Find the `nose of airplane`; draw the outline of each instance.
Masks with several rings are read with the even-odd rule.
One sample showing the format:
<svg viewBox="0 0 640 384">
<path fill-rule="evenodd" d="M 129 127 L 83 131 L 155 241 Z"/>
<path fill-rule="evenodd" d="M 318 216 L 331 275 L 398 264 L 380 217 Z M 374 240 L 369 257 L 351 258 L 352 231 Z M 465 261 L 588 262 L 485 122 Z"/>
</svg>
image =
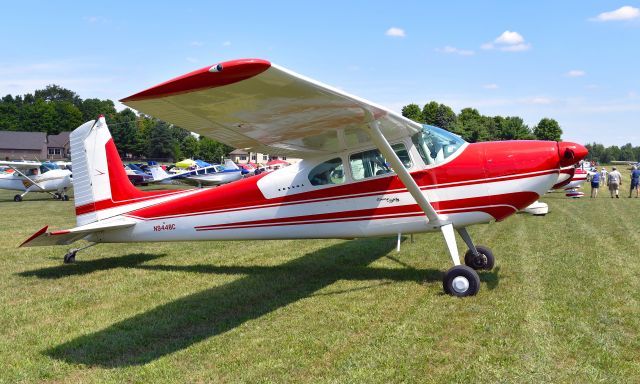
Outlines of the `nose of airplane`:
<svg viewBox="0 0 640 384">
<path fill-rule="evenodd" d="M 558 142 L 558 151 L 560 163 L 560 167 L 565 167 L 570 165 L 577 164 L 581 160 L 588 154 L 588 150 L 583 146 L 579 144 L 571 142 Z"/>
</svg>

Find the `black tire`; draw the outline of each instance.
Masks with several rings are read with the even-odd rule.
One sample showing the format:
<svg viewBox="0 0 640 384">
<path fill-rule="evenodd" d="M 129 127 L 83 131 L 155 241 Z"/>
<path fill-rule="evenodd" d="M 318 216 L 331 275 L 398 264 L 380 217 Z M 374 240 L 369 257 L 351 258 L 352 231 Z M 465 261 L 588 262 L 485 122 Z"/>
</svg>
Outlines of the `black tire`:
<svg viewBox="0 0 640 384">
<path fill-rule="evenodd" d="M 61 197 L 62 196 L 58 193 L 54 193 L 53 195 L 53 199 L 56 200 L 60 199 Z"/>
<path fill-rule="evenodd" d="M 458 265 L 448 270 L 445 274 L 443 280 L 443 288 L 446 293 L 453 296 L 460 297 L 473 296 L 478 293 L 480 286 L 480 278 L 476 271 L 469 267 L 464 265 Z"/>
<path fill-rule="evenodd" d="M 495 260 L 494 256 L 492 252 L 489 248 L 482 246 L 475 246 L 479 254 L 479 258 L 470 250 L 467 251 L 464 258 L 465 264 L 475 270 L 491 270 L 495 265 Z"/>
<path fill-rule="evenodd" d="M 75 252 L 70 252 L 64 255 L 64 264 L 70 264 L 75 262 L 75 258 L 76 254 Z"/>
<path fill-rule="evenodd" d="M 20 195 L 15 195 L 14 197 L 14 201 L 17 202 L 21 202 L 22 200 L 22 196 Z"/>
</svg>

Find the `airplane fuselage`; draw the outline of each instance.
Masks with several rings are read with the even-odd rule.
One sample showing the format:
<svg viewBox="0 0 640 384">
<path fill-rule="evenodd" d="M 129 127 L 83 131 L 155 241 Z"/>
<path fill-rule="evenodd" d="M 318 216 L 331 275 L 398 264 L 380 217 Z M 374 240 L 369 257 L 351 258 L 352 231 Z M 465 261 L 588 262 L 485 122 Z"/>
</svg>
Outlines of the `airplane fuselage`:
<svg viewBox="0 0 640 384">
<path fill-rule="evenodd" d="M 342 184 L 311 185 L 309 171 L 327 159 L 306 160 L 283 169 L 212 189 L 198 190 L 183 195 L 161 197 L 167 202 L 139 201 L 139 209 L 100 204 L 76 208 L 77 215 L 89 214 L 98 206 L 115 216 L 123 215 L 137 224 L 130 228 L 94 234 L 88 240 L 103 242 L 204 240 L 290 239 L 301 238 L 348 238 L 423 232 L 439 229 L 429 223 L 422 210 L 395 174 L 389 173 L 354 181 L 349 160 L 351 153 L 337 155 L 343 159 L 345 180 Z M 411 155 L 411 175 L 437 212 L 457 227 L 503 219 L 534 202 L 557 182 L 560 167 L 558 143 L 534 141 L 465 144 L 456 155 L 439 164 L 430 166 L 423 164 L 408 139 L 405 143 Z"/>
<path fill-rule="evenodd" d="M 53 169 L 41 174 L 29 176 L 32 181 L 18 174 L 17 172 L 0 174 L 0 189 L 20 191 L 41 192 L 61 192 L 70 187 L 71 185 L 71 170 Z M 32 182 L 33 180 L 37 185 Z"/>
</svg>

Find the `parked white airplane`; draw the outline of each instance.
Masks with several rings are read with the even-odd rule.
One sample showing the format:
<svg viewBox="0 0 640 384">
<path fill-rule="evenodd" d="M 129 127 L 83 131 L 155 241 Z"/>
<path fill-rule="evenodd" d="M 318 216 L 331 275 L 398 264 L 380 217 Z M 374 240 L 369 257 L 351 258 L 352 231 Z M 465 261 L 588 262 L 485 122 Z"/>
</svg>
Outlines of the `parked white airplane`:
<svg viewBox="0 0 640 384">
<path fill-rule="evenodd" d="M 205 186 L 212 186 L 225 184 L 242 179 L 241 169 L 231 160 L 227 159 L 224 166 L 218 165 L 211 165 L 193 170 L 187 170 L 173 174 L 169 174 L 162 169 L 159 165 L 150 166 L 151 173 L 154 179 L 150 182 L 159 183 L 163 183 L 173 181 L 180 181 L 200 187 Z"/>
<path fill-rule="evenodd" d="M 30 192 L 41 192 L 50 193 L 55 199 L 68 200 L 66 192 L 71 185 L 72 181 L 71 171 L 68 169 L 60 169 L 59 165 L 51 162 L 17 161 L 0 161 L 0 166 L 5 166 L 14 171 L 10 173 L 6 172 L 0 174 L 0 189 L 14 190 L 24 192 L 14 196 L 14 201 L 19 202 Z"/>
</svg>

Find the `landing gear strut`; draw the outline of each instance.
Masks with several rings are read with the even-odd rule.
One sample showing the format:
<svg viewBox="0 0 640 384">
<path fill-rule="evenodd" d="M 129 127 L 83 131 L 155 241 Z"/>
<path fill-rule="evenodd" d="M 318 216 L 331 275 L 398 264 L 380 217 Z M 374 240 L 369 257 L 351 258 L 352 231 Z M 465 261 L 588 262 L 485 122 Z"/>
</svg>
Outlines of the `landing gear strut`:
<svg viewBox="0 0 640 384">
<path fill-rule="evenodd" d="M 99 243 L 91 243 L 91 244 L 84 246 L 85 247 L 70 249 L 64 256 L 64 261 L 63 259 L 64 264 L 68 264 L 75 263 L 75 259 L 77 252 L 86 249 L 95 245 Z"/>
<path fill-rule="evenodd" d="M 495 260 L 491 250 L 486 247 L 474 245 L 468 233 L 464 227 L 456 229 L 469 249 L 465 254 L 465 265 L 461 265 L 455 237 L 454 229 L 452 224 L 447 224 L 440 228 L 444 236 L 454 266 L 445 273 L 443 280 L 443 288 L 446 293 L 457 297 L 472 296 L 477 294 L 480 288 L 480 279 L 476 270 L 491 270 L 495 264 Z"/>
</svg>

